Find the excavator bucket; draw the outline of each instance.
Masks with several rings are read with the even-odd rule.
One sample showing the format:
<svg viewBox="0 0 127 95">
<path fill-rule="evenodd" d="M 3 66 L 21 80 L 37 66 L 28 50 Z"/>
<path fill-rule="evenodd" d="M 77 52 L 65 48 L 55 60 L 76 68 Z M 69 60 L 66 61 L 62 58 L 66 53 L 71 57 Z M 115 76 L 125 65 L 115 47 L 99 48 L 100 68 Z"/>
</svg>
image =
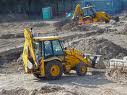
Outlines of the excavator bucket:
<svg viewBox="0 0 127 95">
<path fill-rule="evenodd" d="M 85 57 L 86 58 L 91 61 L 91 67 L 94 68 L 95 68 L 95 65 L 99 62 L 102 55 L 98 55 L 85 53 L 84 55 Z"/>
</svg>

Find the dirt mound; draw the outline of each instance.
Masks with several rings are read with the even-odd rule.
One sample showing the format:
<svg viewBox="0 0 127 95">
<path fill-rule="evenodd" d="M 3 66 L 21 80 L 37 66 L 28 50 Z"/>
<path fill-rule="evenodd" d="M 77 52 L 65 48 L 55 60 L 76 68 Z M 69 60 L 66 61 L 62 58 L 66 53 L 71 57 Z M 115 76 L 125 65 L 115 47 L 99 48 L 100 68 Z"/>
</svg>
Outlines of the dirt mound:
<svg viewBox="0 0 127 95">
<path fill-rule="evenodd" d="M 74 31 L 81 30 L 81 26 L 77 24 L 79 23 L 76 21 L 73 22 L 73 21 L 70 22 L 61 27 L 62 30 L 69 31 Z"/>
<path fill-rule="evenodd" d="M 127 35 L 127 24 L 125 24 L 121 30 L 120 32 L 119 30 L 119 34 Z"/>
<path fill-rule="evenodd" d="M 95 26 L 91 25 L 93 24 L 85 25 L 81 25 L 77 22 L 79 21 L 71 21 L 65 24 L 61 27 L 61 30 L 66 31 L 88 31 L 93 30 L 91 31 L 96 30 L 98 31 L 98 29 L 102 29 Z"/>
<path fill-rule="evenodd" d="M 54 93 L 65 89 L 65 88 L 58 86 L 43 86 L 45 87 L 41 87 L 38 91 L 37 89 L 29 91 L 27 89 L 21 88 L 17 88 L 9 90 L 3 90 L 5 89 L 1 90 L 0 95 L 40 95 L 50 93 Z"/>
<path fill-rule="evenodd" d="M 102 65 L 101 68 L 103 67 L 104 69 L 104 67 L 103 63 L 108 60 L 112 58 L 121 58 L 126 55 L 127 55 L 127 50 L 121 47 L 106 39 L 89 38 L 90 39 L 85 39 L 72 42 L 70 45 L 70 47 L 78 48 L 77 49 L 86 52 L 84 53 L 89 53 L 102 55 L 101 63 L 100 64 Z M 98 63 L 98 67 L 100 67 L 100 66 Z"/>
<path fill-rule="evenodd" d="M 29 91 L 25 89 L 21 88 L 15 88 L 17 89 L 5 90 L 3 89 L 0 93 L 0 95 L 29 95 Z"/>
<path fill-rule="evenodd" d="M 113 69 L 109 69 L 106 73 L 106 77 L 110 80 L 121 83 L 125 84 L 126 82 L 127 84 L 127 69 L 119 68 L 121 69 L 115 68 Z"/>
<path fill-rule="evenodd" d="M 9 63 L 5 63 L 2 65 L 0 65 L 0 73 L 5 74 L 19 73 L 22 73 L 24 69 L 23 66 L 22 62 L 21 64 L 22 61 L 16 62 L 18 61 L 13 60 L 15 61 L 13 61 Z"/>
<path fill-rule="evenodd" d="M 76 41 L 72 43 L 71 44 L 72 48 L 74 46 L 76 48 L 85 52 L 94 53 L 99 54 L 104 56 L 104 59 L 108 59 L 115 58 L 123 57 L 123 56 L 127 55 L 127 50 L 117 45 L 106 39 L 101 38 L 103 39 L 91 38 L 89 39 L 85 39 L 77 41 Z"/>
<path fill-rule="evenodd" d="M 55 26 L 57 31 L 62 30 L 62 27 L 67 24 L 71 22 L 71 20 L 69 19 L 62 19 L 62 20 L 54 24 L 54 26 Z"/>
<path fill-rule="evenodd" d="M 75 31 L 83 29 L 80 27 L 83 27 L 78 24 L 78 21 L 73 21 L 69 19 L 64 19 L 54 25 L 55 26 L 57 31 Z"/>
<path fill-rule="evenodd" d="M 52 93 L 57 92 L 65 89 L 63 87 L 55 86 L 45 86 L 43 87 L 39 90 L 36 89 L 32 91 L 31 95 L 36 95 L 48 93 Z"/>
</svg>

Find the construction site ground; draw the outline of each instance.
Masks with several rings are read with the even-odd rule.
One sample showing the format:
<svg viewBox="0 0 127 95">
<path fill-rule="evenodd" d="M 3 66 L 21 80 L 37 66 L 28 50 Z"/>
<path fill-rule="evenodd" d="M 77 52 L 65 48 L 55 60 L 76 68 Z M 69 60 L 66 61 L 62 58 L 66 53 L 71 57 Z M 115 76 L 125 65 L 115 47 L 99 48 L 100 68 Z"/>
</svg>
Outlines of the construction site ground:
<svg viewBox="0 0 127 95">
<path fill-rule="evenodd" d="M 121 16 L 120 17 L 120 21 L 118 22 L 111 21 L 110 23 L 96 23 L 88 25 L 80 26 L 77 25 L 77 23 L 72 23 L 71 21 L 64 19 L 60 19 L 49 21 L 35 20 L 7 22 L 1 22 L 0 25 L 0 95 L 127 95 L 127 77 L 125 74 L 124 78 L 124 81 L 115 79 L 115 81 L 112 79 L 109 80 L 105 75 L 105 74 L 108 69 L 109 63 L 109 59 L 114 58 L 121 58 L 125 56 L 127 56 L 127 14 Z M 74 71 L 69 75 L 63 75 L 62 79 L 50 81 L 46 80 L 41 80 L 36 78 L 31 74 L 24 74 L 21 58 L 21 56 L 20 58 L 22 52 L 24 39 L 23 34 L 23 29 L 26 27 L 31 27 L 33 28 L 33 32 L 35 35 L 42 36 L 57 35 L 63 37 L 65 45 L 65 47 L 72 47 L 81 50 L 85 53 L 92 53 L 102 55 L 100 62 L 95 67 L 99 69 L 90 69 L 86 76 L 77 76 Z"/>
</svg>

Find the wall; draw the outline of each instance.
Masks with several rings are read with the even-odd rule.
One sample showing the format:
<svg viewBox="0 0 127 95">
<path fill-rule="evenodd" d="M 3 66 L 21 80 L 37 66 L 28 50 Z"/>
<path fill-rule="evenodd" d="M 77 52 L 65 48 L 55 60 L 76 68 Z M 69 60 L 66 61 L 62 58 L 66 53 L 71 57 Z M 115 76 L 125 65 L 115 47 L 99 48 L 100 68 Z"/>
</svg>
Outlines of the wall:
<svg viewBox="0 0 127 95">
<path fill-rule="evenodd" d="M 108 13 L 113 15 L 114 14 L 119 13 L 121 10 L 121 1 L 119 0 L 82 0 L 82 7 L 84 7 L 88 5 L 90 5 L 94 6 L 94 8 L 98 11 L 104 11 Z"/>
<path fill-rule="evenodd" d="M 79 3 L 83 6 L 85 6 L 85 2 L 94 2 L 94 4 L 97 10 L 103 10 L 110 13 L 117 13 L 121 11 L 123 9 L 127 9 L 127 0 L 4 0 L 0 0 L 0 13 L 22 13 L 20 14 L 25 13 L 23 14 L 27 13 L 30 14 L 28 13 L 35 14 L 41 14 L 41 10 L 44 6 L 45 7 L 51 6 L 53 9 L 53 14 L 54 16 L 59 15 L 65 15 L 67 11 L 68 12 L 73 12 L 75 8 L 75 6 Z M 121 7 L 120 3 L 121 4 L 123 5 Z M 119 2 L 121 1 L 121 3 Z"/>
<path fill-rule="evenodd" d="M 122 2 L 122 7 L 125 11 L 127 8 L 127 0 L 121 0 Z"/>
</svg>

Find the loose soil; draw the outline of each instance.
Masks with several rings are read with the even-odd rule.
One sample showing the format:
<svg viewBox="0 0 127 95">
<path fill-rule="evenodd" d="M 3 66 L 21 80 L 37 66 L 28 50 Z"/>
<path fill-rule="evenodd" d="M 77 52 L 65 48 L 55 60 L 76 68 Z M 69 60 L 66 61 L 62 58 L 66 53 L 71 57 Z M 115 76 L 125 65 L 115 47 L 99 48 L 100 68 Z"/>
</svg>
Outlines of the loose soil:
<svg viewBox="0 0 127 95">
<path fill-rule="evenodd" d="M 58 95 L 113 95 L 127 95 L 127 85 L 126 78 L 127 74 L 125 71 L 121 70 L 112 70 L 114 71 L 108 69 L 109 63 L 109 59 L 114 58 L 121 58 L 127 55 L 127 17 L 125 16 L 121 16 L 120 18 L 120 22 L 114 23 L 116 22 L 106 23 L 108 24 L 102 23 L 96 23 L 89 25 L 81 26 L 77 25 L 77 22 L 73 22 L 69 20 L 62 19 L 60 22 L 60 20 L 46 21 L 37 20 L 29 21 L 5 22 L 0 23 L 0 55 L 0 95 Z M 26 27 L 33 27 L 33 30 L 34 34 L 39 34 L 37 35 L 42 36 L 57 35 L 63 37 L 64 41 L 64 46 L 66 47 L 70 47 L 78 49 L 86 53 L 98 54 L 102 55 L 101 61 L 97 64 L 96 68 L 100 68 L 98 69 L 94 69 L 92 70 L 90 69 L 86 76 L 81 77 L 77 76 L 73 71 L 71 75 L 63 75 L 63 77 L 59 80 L 50 81 L 37 79 L 32 75 L 24 74 L 23 70 L 22 61 L 18 58 L 21 56 L 23 45 L 24 40 L 23 35 L 23 29 Z M 3 61 L 6 60 L 8 61 Z M 105 75 L 106 72 L 106 77 Z"/>
</svg>

